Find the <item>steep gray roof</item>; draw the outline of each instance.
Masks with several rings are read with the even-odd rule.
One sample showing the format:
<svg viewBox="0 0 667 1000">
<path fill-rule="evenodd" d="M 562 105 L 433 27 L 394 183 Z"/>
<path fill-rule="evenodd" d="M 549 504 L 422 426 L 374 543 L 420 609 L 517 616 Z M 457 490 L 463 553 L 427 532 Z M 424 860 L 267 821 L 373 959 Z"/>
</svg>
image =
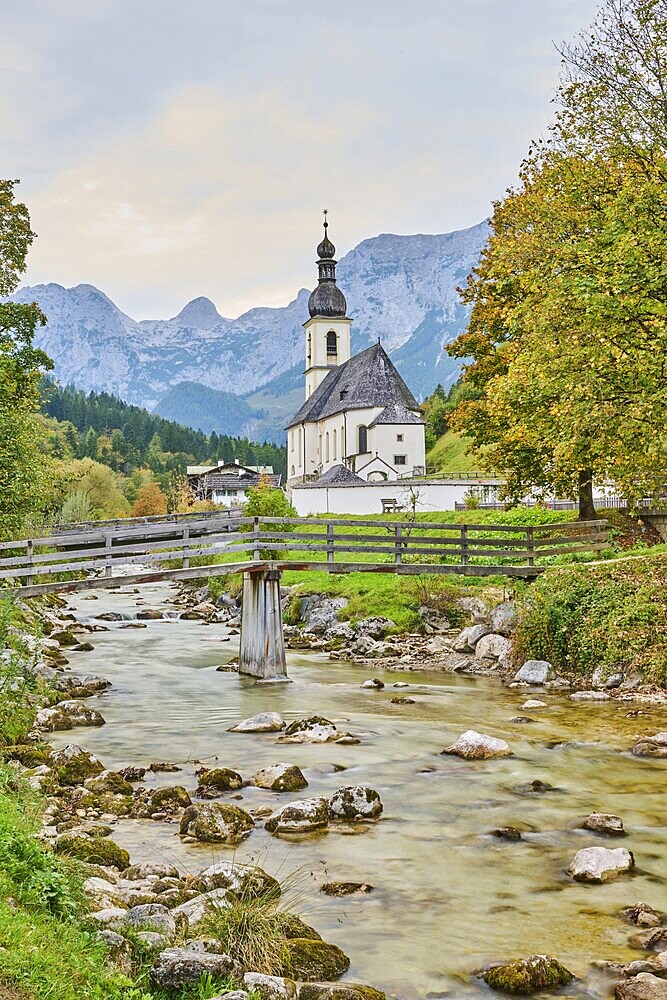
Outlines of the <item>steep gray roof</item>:
<svg viewBox="0 0 667 1000">
<path fill-rule="evenodd" d="M 338 464 L 329 469 L 315 481 L 315 485 L 335 485 L 356 484 L 365 481 L 342 464 Z"/>
<path fill-rule="evenodd" d="M 393 404 L 420 413 L 419 405 L 381 345 L 378 343 L 351 358 L 345 363 L 331 370 L 292 419 L 288 427 L 304 422 L 318 420 L 347 410 L 380 406 L 384 409 Z"/>
<path fill-rule="evenodd" d="M 423 424 L 424 422 L 419 415 L 410 410 L 403 403 L 395 402 L 386 406 L 383 411 L 367 426 L 372 427 L 382 424 Z"/>
</svg>

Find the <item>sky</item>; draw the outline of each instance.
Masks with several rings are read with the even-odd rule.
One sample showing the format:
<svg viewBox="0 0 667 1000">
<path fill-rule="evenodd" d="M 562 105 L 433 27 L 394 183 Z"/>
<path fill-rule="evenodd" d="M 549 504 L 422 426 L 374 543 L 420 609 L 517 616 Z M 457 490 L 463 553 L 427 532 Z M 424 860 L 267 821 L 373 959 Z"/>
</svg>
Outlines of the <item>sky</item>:
<svg viewBox="0 0 667 1000">
<path fill-rule="evenodd" d="M 321 236 L 321 210 L 326 207 L 339 258 L 362 240 L 383 233 L 443 233 L 474 225 L 490 214 L 492 204 L 513 182 L 531 139 L 545 133 L 561 61 L 554 44 L 570 39 L 593 20 L 597 0 L 57 0 L 3 0 L 0 42 L 0 171 L 21 180 L 17 195 L 28 204 L 37 238 L 31 251 L 25 283 L 96 284 L 134 319 L 173 317 L 190 299 L 204 294 L 230 319 L 257 305 L 286 305 L 300 289 L 315 284 L 315 248 Z"/>
</svg>

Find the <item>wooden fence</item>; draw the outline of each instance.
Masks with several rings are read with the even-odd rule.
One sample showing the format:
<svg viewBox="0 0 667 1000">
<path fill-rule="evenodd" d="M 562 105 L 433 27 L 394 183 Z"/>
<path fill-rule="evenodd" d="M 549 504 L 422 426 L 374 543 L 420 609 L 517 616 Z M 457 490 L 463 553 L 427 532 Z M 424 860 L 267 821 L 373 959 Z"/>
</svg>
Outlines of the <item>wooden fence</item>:
<svg viewBox="0 0 667 1000">
<path fill-rule="evenodd" d="M 330 572 L 452 573 L 471 575 L 503 574 L 530 577 L 543 571 L 545 557 L 603 550 L 607 539 L 606 520 L 528 526 L 305 518 L 261 518 L 234 517 L 222 524 L 211 519 L 175 523 L 166 521 L 78 530 L 67 534 L 0 543 L 0 583 L 33 594 L 59 590 L 73 590 L 158 579 L 187 579 L 247 570 L 270 564 L 271 568 L 301 570 L 317 569 Z M 127 566 L 145 567 L 139 575 L 128 574 Z M 123 566 L 122 577 L 114 572 Z"/>
</svg>

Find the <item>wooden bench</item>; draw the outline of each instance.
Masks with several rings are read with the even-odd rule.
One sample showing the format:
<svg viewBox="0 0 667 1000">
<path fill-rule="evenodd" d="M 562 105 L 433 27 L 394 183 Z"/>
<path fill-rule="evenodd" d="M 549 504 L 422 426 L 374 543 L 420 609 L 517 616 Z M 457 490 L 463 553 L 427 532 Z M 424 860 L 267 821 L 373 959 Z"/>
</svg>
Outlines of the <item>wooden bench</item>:
<svg viewBox="0 0 667 1000">
<path fill-rule="evenodd" d="M 382 513 L 393 512 L 399 511 L 401 508 L 398 503 L 397 499 L 381 499 L 382 509 Z"/>
</svg>

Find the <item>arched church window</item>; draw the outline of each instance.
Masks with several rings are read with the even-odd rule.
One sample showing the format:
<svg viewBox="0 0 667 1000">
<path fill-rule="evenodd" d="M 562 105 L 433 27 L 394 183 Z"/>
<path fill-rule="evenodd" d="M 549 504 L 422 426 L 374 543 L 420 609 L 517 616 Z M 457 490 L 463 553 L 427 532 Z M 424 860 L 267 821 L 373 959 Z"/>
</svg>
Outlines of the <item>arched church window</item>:
<svg viewBox="0 0 667 1000">
<path fill-rule="evenodd" d="M 329 462 L 330 458 L 330 443 L 329 432 L 326 432 L 325 439 L 325 461 Z"/>
<path fill-rule="evenodd" d="M 367 429 L 366 425 L 360 425 L 358 429 L 358 454 L 364 454 L 368 452 L 367 443 Z"/>
<path fill-rule="evenodd" d="M 337 431 L 335 428 L 333 431 L 333 459 L 337 461 Z"/>
<path fill-rule="evenodd" d="M 338 352 L 337 343 L 337 335 L 335 331 L 332 330 L 327 332 L 326 337 L 327 357 L 336 356 Z"/>
</svg>

